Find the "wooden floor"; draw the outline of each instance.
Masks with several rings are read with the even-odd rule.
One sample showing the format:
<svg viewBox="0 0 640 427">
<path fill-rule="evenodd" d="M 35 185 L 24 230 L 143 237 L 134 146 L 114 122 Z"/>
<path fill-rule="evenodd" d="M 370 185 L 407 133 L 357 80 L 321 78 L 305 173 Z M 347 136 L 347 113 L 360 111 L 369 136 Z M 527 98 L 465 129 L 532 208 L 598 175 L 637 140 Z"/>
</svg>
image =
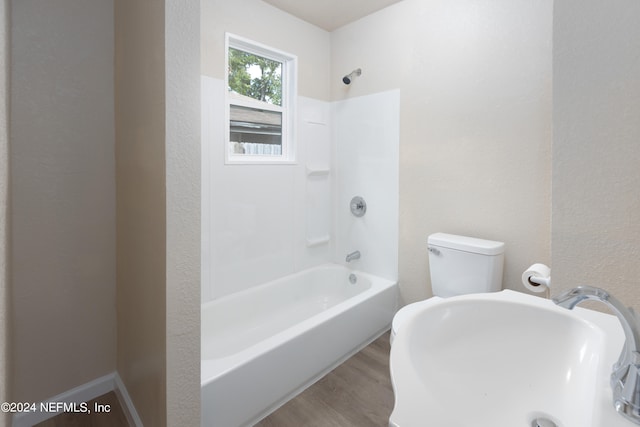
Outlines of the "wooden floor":
<svg viewBox="0 0 640 427">
<path fill-rule="evenodd" d="M 339 366 L 302 393 L 256 425 L 260 427 L 361 427 L 388 426 L 389 417 L 393 408 L 394 399 L 389 372 L 389 333 L 386 333 L 371 344 Z"/>
<path fill-rule="evenodd" d="M 112 391 L 86 403 L 91 411 L 91 414 L 77 413 L 62 413 L 54 417 L 37 424 L 33 427 L 130 427 L 115 393 Z M 97 413 L 93 411 L 95 402 L 104 405 L 109 405 L 109 412 Z"/>
</svg>

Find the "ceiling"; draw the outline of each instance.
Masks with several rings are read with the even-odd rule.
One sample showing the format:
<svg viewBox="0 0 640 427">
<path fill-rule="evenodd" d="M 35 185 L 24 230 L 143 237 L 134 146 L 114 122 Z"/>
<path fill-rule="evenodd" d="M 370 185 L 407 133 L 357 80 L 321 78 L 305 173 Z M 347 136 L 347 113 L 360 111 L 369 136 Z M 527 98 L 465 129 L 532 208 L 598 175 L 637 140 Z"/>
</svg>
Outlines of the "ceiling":
<svg viewBox="0 0 640 427">
<path fill-rule="evenodd" d="M 308 22 L 326 30 L 331 31 L 402 0 L 264 0 L 265 2 Z"/>
</svg>

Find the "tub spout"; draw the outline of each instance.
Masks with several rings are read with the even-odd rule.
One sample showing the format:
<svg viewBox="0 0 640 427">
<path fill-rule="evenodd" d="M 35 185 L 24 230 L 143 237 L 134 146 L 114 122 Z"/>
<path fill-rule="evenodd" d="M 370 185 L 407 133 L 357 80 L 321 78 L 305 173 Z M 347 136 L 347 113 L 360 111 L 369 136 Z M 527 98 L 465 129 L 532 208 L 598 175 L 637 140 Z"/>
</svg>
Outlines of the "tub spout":
<svg viewBox="0 0 640 427">
<path fill-rule="evenodd" d="M 346 255 L 345 261 L 348 262 L 352 262 L 350 261 L 355 260 L 360 259 L 361 255 L 359 251 L 355 251 Z"/>
<path fill-rule="evenodd" d="M 618 360 L 613 366 L 610 381 L 613 392 L 613 403 L 616 411 L 636 424 L 640 424 L 640 325 L 633 310 L 625 306 L 618 300 L 602 289 L 588 286 L 580 286 L 553 298 L 553 302 L 562 307 L 572 309 L 581 302 L 589 299 L 599 301 L 609 306 L 618 318 L 624 331 L 625 341 L 622 351 Z"/>
</svg>

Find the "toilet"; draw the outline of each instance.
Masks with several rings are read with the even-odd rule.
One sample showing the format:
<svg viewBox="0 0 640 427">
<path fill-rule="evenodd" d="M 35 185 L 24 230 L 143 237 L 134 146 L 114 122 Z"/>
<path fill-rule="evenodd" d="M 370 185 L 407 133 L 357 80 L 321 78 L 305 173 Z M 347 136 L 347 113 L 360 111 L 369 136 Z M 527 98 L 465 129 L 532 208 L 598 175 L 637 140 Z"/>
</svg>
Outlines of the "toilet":
<svg viewBox="0 0 640 427">
<path fill-rule="evenodd" d="M 428 236 L 428 243 L 430 274 L 433 292 L 434 296 L 445 298 L 464 294 L 494 292 L 501 290 L 502 284 L 504 256 L 504 243 L 501 242 L 443 233 L 436 233 Z M 427 300 L 410 304 L 399 310 L 393 318 L 390 338 L 391 342 L 399 329 L 414 314 L 421 309 Z"/>
</svg>

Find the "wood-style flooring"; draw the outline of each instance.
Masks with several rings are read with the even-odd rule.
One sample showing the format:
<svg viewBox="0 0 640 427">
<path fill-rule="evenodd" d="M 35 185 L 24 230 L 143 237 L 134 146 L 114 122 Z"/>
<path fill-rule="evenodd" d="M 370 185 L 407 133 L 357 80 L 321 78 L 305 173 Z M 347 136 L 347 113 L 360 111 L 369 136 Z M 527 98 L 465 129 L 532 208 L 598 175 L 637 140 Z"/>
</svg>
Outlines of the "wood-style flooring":
<svg viewBox="0 0 640 427">
<path fill-rule="evenodd" d="M 109 412 L 97 413 L 92 410 L 91 414 L 77 413 L 62 413 L 54 417 L 37 424 L 33 427 L 130 427 L 115 393 L 112 391 L 87 402 L 89 409 L 94 408 L 94 403 L 98 403 L 104 405 L 109 405 Z"/>
<path fill-rule="evenodd" d="M 389 417 L 393 408 L 394 400 L 389 371 L 389 333 L 387 332 L 364 349 L 347 360 L 324 377 L 256 425 L 258 427 L 378 427 L 388 427 Z"/>
</svg>

